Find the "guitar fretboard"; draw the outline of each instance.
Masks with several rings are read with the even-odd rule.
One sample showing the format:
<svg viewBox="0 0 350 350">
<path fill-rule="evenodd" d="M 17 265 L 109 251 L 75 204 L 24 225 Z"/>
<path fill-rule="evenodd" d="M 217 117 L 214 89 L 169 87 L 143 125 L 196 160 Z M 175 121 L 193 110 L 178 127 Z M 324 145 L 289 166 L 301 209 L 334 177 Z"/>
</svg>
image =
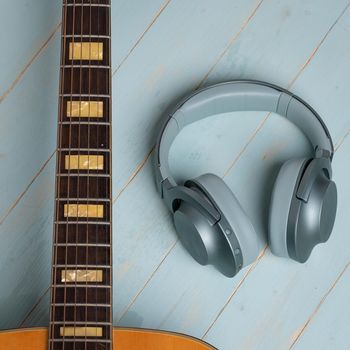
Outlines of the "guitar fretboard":
<svg viewBox="0 0 350 350">
<path fill-rule="evenodd" d="M 112 349 L 112 282 L 111 239 L 111 95 L 110 45 L 110 0 L 63 0 L 62 39 L 60 77 L 56 187 L 56 193 L 50 321 L 49 350 L 63 349 L 68 350 Z"/>
</svg>

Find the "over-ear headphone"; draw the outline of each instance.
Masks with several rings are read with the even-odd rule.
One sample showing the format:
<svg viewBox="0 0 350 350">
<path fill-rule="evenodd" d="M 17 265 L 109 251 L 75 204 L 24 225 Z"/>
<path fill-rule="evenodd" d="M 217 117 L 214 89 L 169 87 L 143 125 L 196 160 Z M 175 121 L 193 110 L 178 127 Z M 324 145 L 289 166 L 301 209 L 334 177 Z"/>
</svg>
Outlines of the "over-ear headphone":
<svg viewBox="0 0 350 350">
<path fill-rule="evenodd" d="M 210 116 L 235 111 L 264 111 L 273 112 L 285 117 L 292 122 L 307 136 L 315 151 L 313 158 L 293 159 L 289 160 L 282 165 L 276 180 L 271 198 L 269 222 L 269 245 L 273 254 L 305 263 L 315 245 L 327 241 L 332 231 L 336 215 L 337 199 L 337 190 L 332 178 L 331 162 L 334 152 L 332 140 L 328 130 L 318 114 L 304 101 L 285 89 L 264 82 L 248 81 L 233 81 L 212 86 L 198 91 L 183 100 L 167 115 L 158 139 L 156 149 L 156 178 L 158 190 L 164 202 L 174 215 L 174 222 L 181 242 L 197 262 L 203 265 L 212 264 L 227 277 L 232 277 L 243 267 L 253 262 L 259 254 L 259 247 L 257 235 L 247 215 L 234 194 L 221 178 L 213 174 L 204 174 L 179 186 L 170 173 L 168 158 L 171 145 L 180 131 L 189 124 Z"/>
</svg>

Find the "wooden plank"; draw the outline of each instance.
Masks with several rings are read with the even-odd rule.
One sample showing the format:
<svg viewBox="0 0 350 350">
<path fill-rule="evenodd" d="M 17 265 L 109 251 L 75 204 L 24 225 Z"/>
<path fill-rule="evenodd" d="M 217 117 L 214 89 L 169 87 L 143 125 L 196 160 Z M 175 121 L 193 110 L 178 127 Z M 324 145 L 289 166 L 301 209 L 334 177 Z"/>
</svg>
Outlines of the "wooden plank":
<svg viewBox="0 0 350 350">
<path fill-rule="evenodd" d="M 0 96 L 2 96 L 25 67 L 45 43 L 49 37 L 56 29 L 61 20 L 61 0 L 50 1 L 39 0 L 32 3 L 25 4 L 20 1 L 7 1 L 2 3 L 0 19 L 2 29 L 0 34 L 1 48 L 0 66 L 7 68 L 0 71 L 0 79 L 1 83 L 0 90 Z"/>
<path fill-rule="evenodd" d="M 51 175 L 54 171 L 54 162 L 51 162 L 44 172 L 41 181 L 33 183 L 28 200 L 20 202 L 16 209 L 15 215 L 10 215 L 6 221 L 1 225 L 0 266 L 0 274 L 6 282 L 1 285 L 0 324 L 1 329 L 16 328 L 21 320 L 24 319 L 29 310 L 36 304 L 43 291 L 48 287 L 50 279 L 50 272 L 48 266 L 51 261 L 51 252 L 48 248 L 52 245 L 52 235 L 53 221 L 52 217 L 42 214 L 53 211 L 54 198 L 54 179 Z"/>
<path fill-rule="evenodd" d="M 335 281 L 336 284 L 332 285 L 328 291 L 329 293 L 324 300 L 321 300 L 322 304 L 318 305 L 314 310 L 314 314 L 310 315 L 309 322 L 296 342 L 292 349 L 297 350 L 307 349 L 312 347 L 321 349 L 335 349 L 343 350 L 348 349 L 349 342 L 348 339 L 350 331 L 350 324 L 348 321 L 350 310 L 349 298 L 350 292 L 350 277 L 349 264 L 345 268 L 344 273 L 339 281 Z"/>
</svg>

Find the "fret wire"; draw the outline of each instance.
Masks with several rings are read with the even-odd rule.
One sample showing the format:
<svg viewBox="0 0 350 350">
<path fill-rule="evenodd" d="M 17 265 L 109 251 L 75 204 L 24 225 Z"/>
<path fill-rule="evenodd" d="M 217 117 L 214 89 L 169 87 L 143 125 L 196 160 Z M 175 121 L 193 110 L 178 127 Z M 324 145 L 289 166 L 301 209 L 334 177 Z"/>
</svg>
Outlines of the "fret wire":
<svg viewBox="0 0 350 350">
<path fill-rule="evenodd" d="M 95 322 L 97 323 L 90 321 L 75 321 L 77 322 L 71 321 L 55 321 L 54 323 L 59 325 L 64 323 L 69 326 L 73 325 L 73 323 L 79 325 L 94 325 L 94 324 L 98 325 L 102 325 L 109 326 L 113 324 L 110 322 Z M 51 321 L 50 323 L 52 323 Z"/>
<path fill-rule="evenodd" d="M 69 34 L 62 37 L 65 39 L 69 39 L 75 37 L 82 38 L 86 39 L 84 38 L 99 38 L 107 40 L 110 40 L 111 38 L 111 36 L 109 35 L 99 35 L 101 36 L 95 35 L 78 35 L 78 36 L 73 34 Z"/>
<path fill-rule="evenodd" d="M 101 221 L 67 221 L 55 221 L 55 224 L 65 224 L 69 225 L 74 224 L 91 224 L 98 225 L 96 224 L 103 225 L 110 225 L 110 222 L 108 221 L 105 222 Z"/>
<path fill-rule="evenodd" d="M 84 97 L 89 98 L 87 97 L 98 98 L 109 98 L 112 96 L 109 94 L 60 94 L 60 96 L 65 97 L 74 97 L 72 98 Z"/>
<path fill-rule="evenodd" d="M 75 68 L 80 67 L 84 69 L 88 69 L 92 68 L 99 69 L 111 69 L 111 66 L 107 65 L 89 65 L 69 64 L 64 64 L 59 67 L 64 69 L 67 68 Z"/>
<path fill-rule="evenodd" d="M 57 151 L 66 152 L 70 151 L 73 152 L 89 152 L 87 151 L 95 152 L 110 153 L 110 149 L 92 148 L 57 148 Z"/>
<path fill-rule="evenodd" d="M 82 288 L 92 288 L 107 289 L 111 289 L 111 286 L 109 285 L 100 285 L 88 284 L 76 285 L 78 286 L 67 284 L 56 284 L 55 288 L 65 288 L 63 289 L 72 288 L 77 288 L 75 289 Z"/>
<path fill-rule="evenodd" d="M 110 248 L 111 246 L 111 244 L 104 244 L 106 243 L 100 244 L 93 244 L 75 243 L 54 243 L 55 246 L 62 247 L 103 247 Z M 74 265 L 77 266 L 79 265 Z"/>
<path fill-rule="evenodd" d="M 54 338 L 49 341 L 54 342 L 62 342 L 66 343 L 73 342 L 78 342 L 95 343 L 112 343 L 112 341 L 108 339 L 94 338 L 66 338 L 64 339 Z"/>
<path fill-rule="evenodd" d="M 81 174 L 80 174 L 83 178 L 84 176 L 87 177 L 96 177 L 111 178 L 111 175 L 107 174 L 90 173 L 90 174 L 85 173 L 85 174 L 83 173 Z M 60 174 L 56 173 L 56 176 L 59 177 L 63 177 L 74 176 L 74 174 L 67 175 L 69 174 L 66 173 L 62 173 Z"/>
<path fill-rule="evenodd" d="M 72 4 L 74 3 L 68 3 L 70 4 L 65 4 L 62 6 L 71 7 L 73 6 L 78 7 L 105 7 L 109 8 L 112 6 L 108 4 L 92 4 L 78 3 Z"/>
<path fill-rule="evenodd" d="M 110 203 L 111 201 L 111 199 L 109 198 L 80 198 L 82 197 L 76 198 L 71 198 L 73 197 L 68 198 L 56 197 L 56 200 L 59 201 L 66 202 L 68 199 L 73 202 L 81 202 L 79 201 L 86 202 L 95 202 Z"/>
<path fill-rule="evenodd" d="M 74 267 L 79 267 L 77 268 L 83 267 L 88 269 L 93 268 L 97 265 L 83 265 L 79 264 L 77 265 L 73 265 L 65 264 L 67 265 L 61 264 L 54 264 L 53 266 L 57 268 L 63 268 L 67 267 L 68 269 L 72 269 Z M 110 269 L 111 267 L 111 265 L 98 265 L 99 268 L 106 269 Z"/>
<path fill-rule="evenodd" d="M 108 122 L 80 122 L 80 125 L 94 125 L 109 126 L 112 124 Z M 66 121 L 68 122 L 59 122 L 59 124 L 64 125 L 79 125 L 79 122 L 73 122 L 75 121 L 70 122 Z"/>
<path fill-rule="evenodd" d="M 97 307 L 111 307 L 111 305 L 109 304 L 105 304 L 97 303 L 99 304 L 91 303 L 76 303 L 78 304 L 70 303 L 54 303 L 50 305 L 55 307 L 57 307 L 55 306 L 61 307 L 65 305 L 68 306 L 73 306 L 75 305 L 79 307 L 83 307 L 85 306 L 89 307 L 93 307 L 97 305 Z"/>
</svg>

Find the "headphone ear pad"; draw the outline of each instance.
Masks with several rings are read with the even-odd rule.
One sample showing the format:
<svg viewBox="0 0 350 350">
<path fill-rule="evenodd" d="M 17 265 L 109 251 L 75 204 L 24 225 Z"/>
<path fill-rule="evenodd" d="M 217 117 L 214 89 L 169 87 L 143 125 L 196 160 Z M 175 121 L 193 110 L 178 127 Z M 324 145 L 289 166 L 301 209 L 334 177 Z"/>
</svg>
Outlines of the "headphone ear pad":
<svg viewBox="0 0 350 350">
<path fill-rule="evenodd" d="M 259 253 L 259 246 L 258 237 L 248 216 L 231 190 L 221 178 L 213 174 L 205 174 L 187 182 L 196 184 L 209 198 L 217 208 L 225 217 L 237 238 L 240 246 L 243 258 L 243 266 L 246 266 L 253 262 L 257 257 Z"/>
<path fill-rule="evenodd" d="M 289 257 L 287 242 L 287 228 L 290 209 L 295 187 L 301 171 L 304 167 L 307 161 L 306 157 L 301 159 L 291 159 L 284 163 L 280 169 L 273 188 L 270 205 L 268 237 L 270 250 L 274 255 L 282 257 Z"/>
</svg>

